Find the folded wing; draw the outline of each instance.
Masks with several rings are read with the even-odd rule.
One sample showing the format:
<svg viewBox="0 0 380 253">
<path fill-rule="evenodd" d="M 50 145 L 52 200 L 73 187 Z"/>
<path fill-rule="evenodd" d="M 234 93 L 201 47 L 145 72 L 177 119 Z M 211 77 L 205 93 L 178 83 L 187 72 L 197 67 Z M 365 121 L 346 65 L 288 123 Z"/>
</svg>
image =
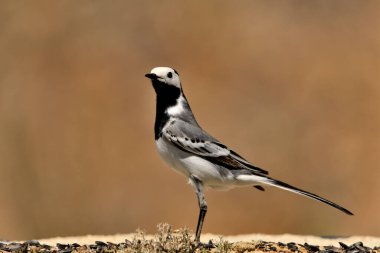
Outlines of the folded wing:
<svg viewBox="0 0 380 253">
<path fill-rule="evenodd" d="M 232 170 L 246 170 L 253 174 L 263 175 L 267 175 L 268 172 L 251 164 L 246 160 L 235 152 L 233 151 L 205 132 L 200 128 L 179 119 L 173 119 L 163 130 L 163 137 L 175 145 L 180 149 L 185 152 L 200 156 L 209 161 L 229 169 Z"/>
</svg>

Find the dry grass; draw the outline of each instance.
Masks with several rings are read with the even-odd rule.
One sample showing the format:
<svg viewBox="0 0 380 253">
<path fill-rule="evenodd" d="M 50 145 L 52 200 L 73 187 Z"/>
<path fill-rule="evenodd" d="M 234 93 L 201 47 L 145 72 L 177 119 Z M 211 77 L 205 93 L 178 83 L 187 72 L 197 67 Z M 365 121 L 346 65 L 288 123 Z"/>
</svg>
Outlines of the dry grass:
<svg viewBox="0 0 380 253">
<path fill-rule="evenodd" d="M 174 230 L 172 228 L 168 223 L 163 223 L 158 225 L 158 232 L 153 239 L 146 239 L 144 231 L 138 230 L 135 236 L 132 241 L 127 241 L 127 248 L 125 248 L 125 252 L 171 252 L 176 253 L 199 252 L 229 252 L 231 249 L 232 244 L 231 244 L 226 241 L 221 237 L 218 242 L 211 242 L 204 244 L 198 244 L 193 241 L 193 233 L 189 229 L 185 228 Z"/>
</svg>

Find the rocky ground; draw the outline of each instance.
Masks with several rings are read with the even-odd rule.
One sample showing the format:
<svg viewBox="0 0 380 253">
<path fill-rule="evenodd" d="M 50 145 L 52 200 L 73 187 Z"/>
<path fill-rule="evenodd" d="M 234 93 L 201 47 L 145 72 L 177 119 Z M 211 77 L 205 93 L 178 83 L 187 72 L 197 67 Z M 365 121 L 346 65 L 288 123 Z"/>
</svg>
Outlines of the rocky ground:
<svg viewBox="0 0 380 253">
<path fill-rule="evenodd" d="M 139 230 L 135 234 L 111 236 L 94 236 L 33 240 L 22 242 L 8 242 L 4 241 L 0 242 L 0 252 L 28 252 L 35 253 L 39 252 L 50 253 L 98 253 L 145 252 L 231 252 L 301 252 L 310 253 L 314 252 L 333 253 L 347 252 L 351 253 L 368 252 L 380 252 L 380 238 L 362 237 L 360 242 L 360 237 L 356 237 L 329 239 L 325 238 L 284 235 L 279 236 L 257 235 L 228 237 L 221 237 L 209 235 L 205 235 L 204 238 L 210 239 L 207 243 L 197 244 L 193 242 L 192 233 L 186 229 L 172 230 L 170 226 L 166 224 L 160 224 L 156 235 L 146 235 Z"/>
</svg>

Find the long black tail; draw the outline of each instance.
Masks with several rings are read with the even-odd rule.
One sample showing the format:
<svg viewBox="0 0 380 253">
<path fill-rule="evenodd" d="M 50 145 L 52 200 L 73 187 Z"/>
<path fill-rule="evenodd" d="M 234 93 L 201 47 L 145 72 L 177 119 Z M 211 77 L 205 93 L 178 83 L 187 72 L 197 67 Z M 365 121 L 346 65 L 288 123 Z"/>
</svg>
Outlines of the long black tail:
<svg viewBox="0 0 380 253">
<path fill-rule="evenodd" d="M 353 213 L 339 205 L 333 202 L 323 198 L 317 195 L 300 189 L 283 182 L 278 180 L 267 177 L 265 178 L 268 180 L 263 180 L 263 183 L 273 186 L 298 194 L 314 199 L 329 205 L 349 215 L 353 215 Z"/>
</svg>

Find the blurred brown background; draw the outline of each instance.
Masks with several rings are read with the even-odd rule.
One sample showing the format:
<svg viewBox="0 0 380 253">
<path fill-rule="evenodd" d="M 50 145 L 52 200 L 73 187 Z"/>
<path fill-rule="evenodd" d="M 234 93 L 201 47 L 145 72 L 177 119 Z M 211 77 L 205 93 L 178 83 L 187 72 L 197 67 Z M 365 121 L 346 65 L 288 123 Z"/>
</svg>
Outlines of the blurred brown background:
<svg viewBox="0 0 380 253">
<path fill-rule="evenodd" d="M 275 177 L 333 200 L 354 212 L 355 216 L 349 217 L 323 204 L 272 188 L 263 193 L 251 188 L 236 189 L 228 192 L 206 191 L 209 206 L 204 231 L 223 234 L 254 233 L 290 233 L 324 235 L 380 235 L 380 186 L 380 130 L 380 1 L 190 1 L 184 2 L 160 1 L 1 1 L 0 9 L 0 238 L 23 239 L 70 235 L 127 233 L 141 227 L 149 233 L 155 232 L 157 222 L 168 222 L 175 227 L 187 226 L 194 230 L 198 216 L 198 208 L 195 195 L 185 178 L 168 169 L 156 152 L 153 139 L 153 126 L 155 114 L 155 95 L 150 83 L 143 75 L 156 66 L 173 66 L 179 71 L 186 94 L 201 125 L 212 134 L 258 166 L 265 168 Z"/>
</svg>

